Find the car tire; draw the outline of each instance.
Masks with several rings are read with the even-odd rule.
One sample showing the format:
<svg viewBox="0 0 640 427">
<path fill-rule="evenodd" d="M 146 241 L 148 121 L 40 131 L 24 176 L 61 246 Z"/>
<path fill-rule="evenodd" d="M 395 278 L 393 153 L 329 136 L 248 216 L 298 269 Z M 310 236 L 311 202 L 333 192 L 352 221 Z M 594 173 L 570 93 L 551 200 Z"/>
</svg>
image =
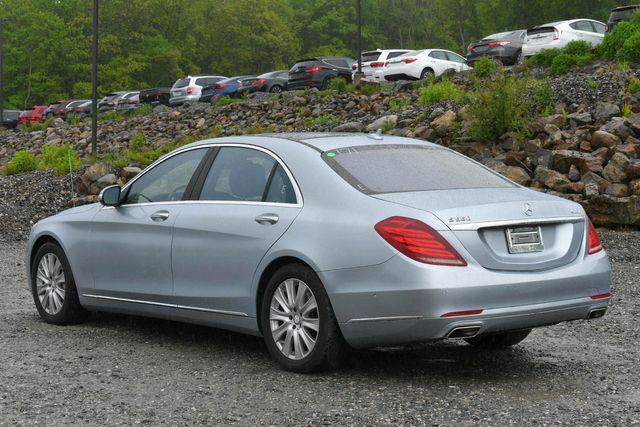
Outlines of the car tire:
<svg viewBox="0 0 640 427">
<path fill-rule="evenodd" d="M 428 68 L 423 69 L 420 76 L 420 80 L 431 80 L 435 78 L 435 73 L 432 69 Z"/>
<path fill-rule="evenodd" d="M 281 86 L 277 85 L 273 85 L 269 90 L 270 93 L 280 93 L 284 90 L 283 89 Z"/>
<path fill-rule="evenodd" d="M 60 325 L 77 323 L 85 319 L 88 313 L 80 304 L 74 278 L 67 258 L 61 247 L 54 243 L 48 242 L 41 246 L 36 253 L 31 266 L 31 286 L 34 302 L 41 318 L 48 323 Z"/>
<path fill-rule="evenodd" d="M 284 369 L 299 373 L 307 373 L 338 368 L 344 356 L 347 346 L 340 332 L 337 321 L 326 292 L 320 280 L 313 270 L 301 264 L 290 264 L 278 269 L 269 280 L 264 293 L 261 306 L 261 326 L 266 345 L 271 355 Z M 305 306 L 312 308 L 305 312 Z M 317 330 L 311 329 L 314 324 Z M 306 344 L 313 343 L 312 347 Z"/>
<path fill-rule="evenodd" d="M 526 329 L 524 330 L 519 330 L 485 335 L 481 335 L 477 337 L 469 338 L 465 339 L 466 342 L 476 347 L 487 349 L 492 349 L 496 350 L 505 349 L 515 345 L 526 339 L 531 332 L 531 329 Z"/>
<path fill-rule="evenodd" d="M 326 90 L 329 88 L 330 82 L 334 77 L 330 76 L 331 77 L 326 77 L 323 81 L 321 85 L 320 90 Z"/>
</svg>

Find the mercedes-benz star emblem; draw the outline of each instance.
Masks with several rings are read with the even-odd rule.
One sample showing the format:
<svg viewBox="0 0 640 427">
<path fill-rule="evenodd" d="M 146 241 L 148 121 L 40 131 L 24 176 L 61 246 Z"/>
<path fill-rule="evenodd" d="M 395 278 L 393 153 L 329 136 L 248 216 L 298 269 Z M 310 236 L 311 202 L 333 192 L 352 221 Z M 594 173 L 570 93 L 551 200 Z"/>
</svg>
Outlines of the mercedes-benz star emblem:
<svg viewBox="0 0 640 427">
<path fill-rule="evenodd" d="M 533 212 L 531 205 L 529 203 L 525 203 L 524 206 L 524 211 L 525 215 L 530 216 L 534 213 Z"/>
</svg>

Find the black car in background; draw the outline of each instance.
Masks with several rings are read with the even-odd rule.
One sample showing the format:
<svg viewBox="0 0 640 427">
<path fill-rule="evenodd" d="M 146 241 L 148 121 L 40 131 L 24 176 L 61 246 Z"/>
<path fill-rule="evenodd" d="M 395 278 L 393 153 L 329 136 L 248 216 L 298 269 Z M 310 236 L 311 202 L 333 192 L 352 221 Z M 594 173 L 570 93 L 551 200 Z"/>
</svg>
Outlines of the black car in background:
<svg viewBox="0 0 640 427">
<path fill-rule="evenodd" d="M 287 70 L 281 70 L 279 71 L 274 71 L 262 74 L 254 78 L 244 80 L 242 87 L 238 89 L 238 93 L 245 94 L 256 92 L 264 92 L 279 93 L 286 89 L 289 73 Z"/>
<path fill-rule="evenodd" d="M 201 95 L 199 99 L 200 102 L 210 102 L 213 100 L 223 96 L 227 96 L 232 98 L 236 98 L 240 96 L 239 90 L 243 85 L 245 80 L 256 78 L 252 75 L 242 75 L 228 78 L 202 86 Z"/>
<path fill-rule="evenodd" d="M 640 11 L 640 5 L 630 5 L 628 6 L 623 6 L 612 9 L 609 19 L 606 26 L 606 32 L 610 32 L 619 22 L 628 21 L 630 20 L 634 13 Z"/>
<path fill-rule="evenodd" d="M 170 93 L 171 87 L 157 87 L 155 88 L 141 90 L 139 94 L 139 101 L 142 105 L 142 103 L 149 103 L 156 104 L 169 105 Z"/>
<path fill-rule="evenodd" d="M 482 57 L 489 57 L 507 66 L 516 64 L 520 61 L 522 53 L 522 47 L 526 38 L 527 30 L 512 31 L 494 34 L 486 37 L 479 41 L 471 43 L 466 50 L 468 50 L 466 58 L 469 65 L 471 65 L 478 59 Z"/>
<path fill-rule="evenodd" d="M 287 86 L 287 90 L 294 90 L 315 87 L 320 89 L 324 89 L 328 88 L 330 80 L 337 77 L 342 77 L 348 82 L 352 82 L 352 71 L 351 67 L 355 60 L 347 57 L 329 56 L 322 56 L 302 60 L 296 63 L 289 71 Z"/>
<path fill-rule="evenodd" d="M 15 129 L 18 125 L 18 120 L 20 113 L 20 111 L 14 110 L 4 110 L 3 113 L 3 119 L 2 126 L 6 128 L 13 129 Z"/>
<path fill-rule="evenodd" d="M 118 98 L 130 92 L 131 91 L 121 91 L 109 93 L 102 98 L 98 103 L 98 112 L 106 111 L 115 109 L 118 104 Z"/>
</svg>

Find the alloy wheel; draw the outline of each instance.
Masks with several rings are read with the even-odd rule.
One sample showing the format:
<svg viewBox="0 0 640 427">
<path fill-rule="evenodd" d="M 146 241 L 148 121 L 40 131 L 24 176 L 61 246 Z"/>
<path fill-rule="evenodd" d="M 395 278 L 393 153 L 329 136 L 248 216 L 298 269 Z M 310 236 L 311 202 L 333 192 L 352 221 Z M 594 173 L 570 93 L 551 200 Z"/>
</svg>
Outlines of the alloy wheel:
<svg viewBox="0 0 640 427">
<path fill-rule="evenodd" d="M 41 259 L 38 265 L 36 280 L 37 295 L 41 305 L 45 312 L 50 315 L 55 315 L 61 311 L 65 298 L 65 287 L 66 279 L 62 263 L 56 255 L 52 253 L 46 253 Z"/>
<path fill-rule="evenodd" d="M 292 278 L 284 281 L 276 288 L 271 299 L 269 316 L 271 333 L 276 346 L 285 357 L 295 360 L 301 360 L 310 354 L 315 347 L 319 332 L 319 313 L 316 298 L 309 286 L 301 280 Z"/>
</svg>

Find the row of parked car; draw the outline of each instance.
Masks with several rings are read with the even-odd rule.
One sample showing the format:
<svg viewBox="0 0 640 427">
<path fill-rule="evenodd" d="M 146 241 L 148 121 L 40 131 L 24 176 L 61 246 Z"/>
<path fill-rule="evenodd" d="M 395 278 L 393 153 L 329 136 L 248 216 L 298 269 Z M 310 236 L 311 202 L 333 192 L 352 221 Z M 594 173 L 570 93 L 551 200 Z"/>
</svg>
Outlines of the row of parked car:
<svg viewBox="0 0 640 427">
<path fill-rule="evenodd" d="M 640 10 L 640 5 L 618 7 L 613 10 L 607 24 L 592 19 L 575 19 L 544 24 L 528 30 L 515 30 L 493 34 L 468 45 L 466 57 L 452 51 L 441 49 L 410 50 L 406 49 L 380 49 L 361 53 L 363 80 L 376 83 L 388 81 L 425 79 L 449 73 L 470 70 L 474 62 L 483 57 L 489 57 L 507 66 L 516 64 L 545 49 L 560 48 L 575 40 L 583 40 L 595 47 L 602 43 L 606 32 L 610 31 L 621 21 L 629 20 L 634 13 Z M 256 91 L 278 93 L 287 90 L 298 90 L 308 88 L 326 89 L 332 79 L 341 78 L 352 81 L 357 70 L 357 62 L 352 58 L 340 56 L 319 56 L 298 61 L 288 70 L 279 70 L 257 75 L 242 75 L 230 77 L 219 75 L 205 75 L 189 76 L 176 80 L 172 86 L 109 93 L 98 102 L 98 112 L 134 109 L 144 103 L 161 104 L 175 106 L 191 102 L 211 102 L 223 96 L 237 98 Z M 60 100 L 48 106 L 35 106 L 24 111 L 5 110 L 3 126 L 12 127 L 40 122 L 50 117 L 89 116 L 92 111 L 92 101 L 84 99 L 76 100 Z"/>
</svg>

